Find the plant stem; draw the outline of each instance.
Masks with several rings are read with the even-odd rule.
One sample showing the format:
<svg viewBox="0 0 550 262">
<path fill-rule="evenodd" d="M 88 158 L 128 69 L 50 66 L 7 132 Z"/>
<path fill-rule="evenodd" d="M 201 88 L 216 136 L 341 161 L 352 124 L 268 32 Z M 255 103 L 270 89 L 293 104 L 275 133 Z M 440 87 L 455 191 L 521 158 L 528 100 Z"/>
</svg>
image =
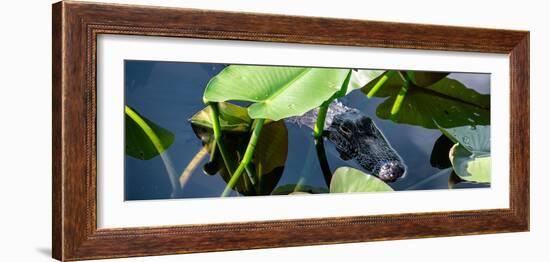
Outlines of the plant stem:
<svg viewBox="0 0 550 262">
<path fill-rule="evenodd" d="M 313 130 L 314 132 L 314 138 L 317 139 L 322 137 L 322 134 L 324 129 L 325 121 L 328 110 L 330 103 L 327 103 L 319 107 L 319 111 L 317 116 L 316 123 Z"/>
<path fill-rule="evenodd" d="M 398 75 L 399 75 L 403 82 L 410 81 L 409 77 L 406 75 L 406 71 L 405 73 L 402 71 L 398 71 Z"/>
<path fill-rule="evenodd" d="M 396 71 L 390 70 L 386 72 L 383 75 L 377 82 L 373 87 L 367 94 L 368 99 L 369 98 L 372 98 L 387 81 L 389 79 L 396 73 Z"/>
<path fill-rule="evenodd" d="M 246 165 L 245 167 L 245 171 L 247 174 L 250 181 L 252 185 L 255 189 L 256 191 L 260 191 L 258 190 L 256 190 L 259 183 L 259 180 L 258 182 L 255 175 L 255 171 L 249 166 L 251 165 Z M 261 176 L 258 177 L 261 178 Z"/>
<path fill-rule="evenodd" d="M 172 162 L 163 145 L 160 139 L 154 131 L 144 119 L 131 108 L 125 105 L 125 114 L 129 116 L 143 131 L 152 143 L 155 148 L 159 154 L 162 160 L 168 175 L 172 188 L 172 192 L 171 196 L 175 197 L 181 194 L 181 189 L 178 185 L 178 179 L 174 168 Z"/>
<path fill-rule="evenodd" d="M 219 109 L 217 103 L 212 102 L 209 103 L 211 110 L 211 116 L 213 132 L 214 133 L 215 145 L 219 150 L 222 157 L 224 163 L 229 173 L 233 173 L 235 166 L 233 162 L 229 157 L 228 152 L 222 139 L 222 133 L 221 126 L 219 120 Z M 213 149 L 212 152 L 216 152 Z"/>
<path fill-rule="evenodd" d="M 221 196 L 221 197 L 225 197 L 229 195 L 232 189 L 235 185 L 248 164 L 252 159 L 255 150 L 256 144 L 259 138 L 265 119 L 257 119 L 256 123 L 254 128 L 243 158 L 227 184 Z"/>
<path fill-rule="evenodd" d="M 179 179 L 180 188 L 183 190 L 192 173 L 193 173 L 200 163 L 204 158 L 207 155 L 208 151 L 206 147 L 202 147 L 197 153 L 191 160 L 186 167 L 180 176 Z"/>
<path fill-rule="evenodd" d="M 317 139 L 315 145 L 317 154 L 323 174 L 324 179 L 327 186 L 330 186 L 331 181 L 332 177 L 329 164 L 326 155 L 326 153 L 324 145 L 324 141 L 322 137 L 319 139 Z"/>
<path fill-rule="evenodd" d="M 394 120 L 395 121 L 398 114 L 400 110 L 408 90 L 410 86 L 410 80 L 406 77 L 400 72 L 399 73 L 401 77 L 402 77 L 404 81 L 402 86 L 398 94 L 397 95 L 391 110 L 390 115 L 390 119 Z"/>
<path fill-rule="evenodd" d="M 348 86 L 352 76 L 352 70 L 349 70 L 347 75 L 337 96 L 333 96 L 332 98 L 325 102 L 320 106 L 315 125 L 313 130 L 314 132 L 314 138 L 316 149 L 317 154 L 321 169 L 327 186 L 330 186 L 332 175 L 328 161 L 326 156 L 326 152 L 324 146 L 323 134 L 326 117 L 330 105 L 337 97 L 341 97 L 346 95 Z"/>
<path fill-rule="evenodd" d="M 326 154 L 324 146 L 323 134 L 325 122 L 326 117 L 330 103 L 324 103 L 319 109 L 319 111 L 314 129 L 314 137 L 316 150 L 321 169 L 323 173 L 323 176 L 327 185 L 330 185 L 331 178 L 332 176 Z"/>
</svg>

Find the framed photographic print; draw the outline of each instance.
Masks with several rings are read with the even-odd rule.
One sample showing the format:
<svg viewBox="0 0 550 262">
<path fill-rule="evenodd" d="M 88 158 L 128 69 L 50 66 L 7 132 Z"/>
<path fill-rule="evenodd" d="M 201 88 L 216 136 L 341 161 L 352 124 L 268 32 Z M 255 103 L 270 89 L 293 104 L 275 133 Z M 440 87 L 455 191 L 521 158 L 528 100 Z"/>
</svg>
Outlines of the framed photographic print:
<svg viewBox="0 0 550 262">
<path fill-rule="evenodd" d="M 60 260 L 92 259 L 398 239 L 525 231 L 529 230 L 529 32 L 522 31 L 272 15 L 63 1 L 53 5 L 53 257 Z"/>
</svg>

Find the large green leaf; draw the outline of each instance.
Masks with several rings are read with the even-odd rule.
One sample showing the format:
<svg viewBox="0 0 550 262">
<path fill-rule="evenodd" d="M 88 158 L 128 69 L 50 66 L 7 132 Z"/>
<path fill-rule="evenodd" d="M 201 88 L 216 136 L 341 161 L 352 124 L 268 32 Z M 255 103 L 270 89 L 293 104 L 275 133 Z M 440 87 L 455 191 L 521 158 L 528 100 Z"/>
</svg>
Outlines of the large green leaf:
<svg viewBox="0 0 550 262">
<path fill-rule="evenodd" d="M 143 160 L 149 160 L 163 152 L 172 145 L 175 136 L 168 130 L 157 125 L 141 115 L 137 111 L 126 105 L 125 114 L 125 150 L 126 154 L 135 158 Z"/>
<path fill-rule="evenodd" d="M 340 91 L 350 71 L 349 69 L 310 68 L 297 67 L 263 66 L 230 65 L 209 81 L 204 94 L 204 101 L 219 102 L 234 100 L 253 102 L 248 108 L 248 115 L 253 119 L 261 118 L 277 120 L 293 116 L 299 116 L 319 106 L 333 96 L 336 92 Z"/>
<path fill-rule="evenodd" d="M 490 123 L 490 95 L 484 95 L 480 94 L 474 90 L 468 88 L 458 81 L 450 78 L 443 78 L 428 86 L 420 86 L 413 83 L 409 88 L 399 112 L 391 119 L 398 123 L 402 123 L 421 126 L 426 128 L 435 129 L 438 127 L 434 124 L 434 120 L 444 127 L 452 127 L 468 125 L 486 125 Z M 403 81 L 398 74 L 393 75 L 375 95 L 377 97 L 387 98 L 384 102 L 379 105 L 376 112 L 377 116 L 383 119 L 390 119 L 392 108 L 403 83 Z M 377 81 L 373 81 L 366 86 L 361 90 L 366 94 L 371 90 Z M 432 78 L 437 79 L 436 75 Z"/>
<path fill-rule="evenodd" d="M 440 127 L 440 130 L 450 139 L 456 143 L 451 149 L 449 153 L 449 158 L 453 166 L 454 171 L 461 179 L 474 182 L 490 182 L 491 178 L 490 135 L 490 126 L 461 126 L 463 127 L 447 128 Z"/>
<path fill-rule="evenodd" d="M 407 71 L 406 73 L 407 77 L 411 80 L 414 85 L 421 87 L 426 87 L 434 84 L 449 75 L 449 73 L 445 72 L 438 72 L 418 71 Z"/>
<path fill-rule="evenodd" d="M 288 150 L 288 131 L 283 121 L 267 121 L 264 126 L 256 146 L 254 157 L 245 175 L 241 176 L 237 182 L 235 189 L 240 193 L 246 195 L 266 195 L 270 194 L 277 184 L 283 172 Z M 240 162 L 241 158 L 244 154 L 250 137 L 250 132 L 253 127 L 253 120 L 248 117 L 246 109 L 229 103 L 219 103 L 219 116 L 221 129 L 223 134 L 222 138 L 227 148 L 229 156 L 235 163 Z M 208 107 L 195 114 L 190 120 L 194 132 L 211 153 L 215 142 L 213 136 L 212 124 L 210 112 L 210 107 Z M 219 173 L 226 182 L 230 181 L 231 175 L 227 170 L 222 159 L 217 150 L 214 150 L 214 156 L 211 156 L 211 161 L 204 166 L 205 172 L 212 174 Z"/>
<path fill-rule="evenodd" d="M 349 167 L 339 167 L 334 173 L 330 185 L 330 193 L 340 193 L 363 192 L 384 192 L 393 191 L 393 189 L 383 181 L 372 175 L 367 174 L 359 170 Z"/>
<path fill-rule="evenodd" d="M 346 94 L 348 94 L 352 91 L 358 89 L 363 88 L 374 80 L 381 76 L 385 71 L 383 70 L 368 70 L 360 69 L 358 70 L 352 70 L 351 80 L 350 81 L 346 91 Z"/>
</svg>

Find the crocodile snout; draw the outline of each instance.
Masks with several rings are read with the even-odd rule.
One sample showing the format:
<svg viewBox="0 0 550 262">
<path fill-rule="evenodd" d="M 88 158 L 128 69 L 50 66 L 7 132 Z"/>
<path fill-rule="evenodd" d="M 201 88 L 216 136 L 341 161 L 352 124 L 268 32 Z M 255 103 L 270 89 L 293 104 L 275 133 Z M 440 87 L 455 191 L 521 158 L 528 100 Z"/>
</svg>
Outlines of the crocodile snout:
<svg viewBox="0 0 550 262">
<path fill-rule="evenodd" d="M 405 168 L 400 162 L 396 161 L 390 161 L 392 162 L 385 163 L 380 166 L 378 173 L 378 177 L 382 180 L 386 182 L 393 182 L 397 180 L 399 178 L 404 176 L 405 174 Z"/>
<path fill-rule="evenodd" d="M 382 133 L 370 118 L 362 114 L 359 110 L 352 109 L 344 113 L 335 116 L 330 126 L 326 130 L 327 137 L 335 146 L 342 160 L 348 160 L 353 159 L 368 172 L 386 182 L 393 182 L 405 175 L 406 171 L 406 167 L 398 153 L 393 149 Z"/>
</svg>

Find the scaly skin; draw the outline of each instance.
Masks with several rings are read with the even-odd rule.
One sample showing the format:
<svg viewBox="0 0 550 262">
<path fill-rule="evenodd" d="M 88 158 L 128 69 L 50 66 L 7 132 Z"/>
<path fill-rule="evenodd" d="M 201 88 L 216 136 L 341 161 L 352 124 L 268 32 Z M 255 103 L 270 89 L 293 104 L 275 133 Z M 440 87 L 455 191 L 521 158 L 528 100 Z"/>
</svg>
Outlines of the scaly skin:
<svg viewBox="0 0 550 262">
<path fill-rule="evenodd" d="M 369 173 L 378 177 L 385 182 L 392 182 L 405 175 L 406 171 L 406 166 L 404 162 L 397 152 L 393 149 L 382 133 L 371 119 L 360 112 L 359 110 L 347 107 L 338 101 L 334 101 L 329 107 L 326 118 L 324 136 L 335 145 L 341 159 L 346 160 L 353 159 Z M 288 119 L 289 122 L 307 126 L 313 129 L 317 117 L 318 109 L 314 109 L 301 116 Z"/>
<path fill-rule="evenodd" d="M 379 177 L 382 180 L 386 182 L 393 182 L 404 175 L 406 171 L 406 167 L 402 159 L 394 149 L 390 145 L 382 133 L 371 119 L 355 109 L 351 109 L 344 113 L 336 115 L 333 119 L 331 125 L 326 130 L 326 135 L 329 140 L 334 143 L 343 160 L 353 159 L 368 172 Z"/>
</svg>

